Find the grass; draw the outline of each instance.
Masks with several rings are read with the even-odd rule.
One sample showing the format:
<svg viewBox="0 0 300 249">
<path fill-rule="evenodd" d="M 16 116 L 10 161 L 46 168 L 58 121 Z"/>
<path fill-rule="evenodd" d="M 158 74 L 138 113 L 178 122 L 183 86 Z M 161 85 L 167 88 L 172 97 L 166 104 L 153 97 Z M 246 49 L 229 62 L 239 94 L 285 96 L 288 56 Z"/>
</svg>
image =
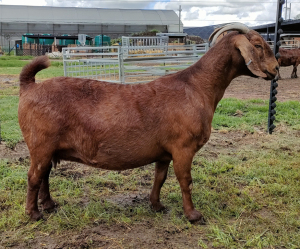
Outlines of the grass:
<svg viewBox="0 0 300 249">
<path fill-rule="evenodd" d="M 1 133 L 1 138 L 5 141 L 7 146 L 11 148 L 15 148 L 14 147 L 18 142 L 22 140 L 22 136 L 20 128 L 19 128 L 17 112 L 18 108 L 18 96 L 0 96 L 0 111 Z"/>
<path fill-rule="evenodd" d="M 27 60 L 31 60 L 35 57 L 31 56 L 13 56 L 5 55 L 0 57 L 0 61 L 18 61 Z"/>
<path fill-rule="evenodd" d="M 13 245 L 17 243 L 28 243 L 36 238 L 38 232 L 46 234 L 62 234 L 68 231 L 77 232 L 98 224 L 106 224 L 110 226 L 117 223 L 132 227 L 137 226 L 142 222 L 146 220 L 153 222 L 155 227 L 186 229 L 188 234 L 202 234 L 197 240 L 198 245 L 204 248 L 270 248 L 274 247 L 299 248 L 300 244 L 300 223 L 299 216 L 300 204 L 298 196 L 300 189 L 299 181 L 300 177 L 300 146 L 297 138 L 286 134 L 280 134 L 271 139 L 268 135 L 265 142 L 259 141 L 255 150 L 247 144 L 237 149 L 233 156 L 229 156 L 225 151 L 221 152 L 217 159 L 206 158 L 205 153 L 200 153 L 194 158 L 192 171 L 193 179 L 193 200 L 197 209 L 201 210 L 208 221 L 208 225 L 204 226 L 191 225 L 182 215 L 182 206 L 181 193 L 172 166 L 169 171 L 169 176 L 162 190 L 161 196 L 163 201 L 170 210 L 168 214 L 153 213 L 147 202 L 142 200 L 136 204 L 124 205 L 114 200 L 123 199 L 128 194 L 138 190 L 143 193 L 149 193 L 153 180 L 153 165 L 123 172 L 111 172 L 76 166 L 72 164 L 60 166 L 58 170 L 53 171 L 50 178 L 51 192 L 54 198 L 61 205 L 56 213 L 46 214 L 47 222 L 30 222 L 24 212 L 26 186 L 26 177 L 29 161 L 19 162 L 0 161 L 0 211 L 0 230 L 7 238 L 3 240 L 5 246 Z M 266 147 L 262 153 L 261 146 Z"/>
<path fill-rule="evenodd" d="M 1 56 L 0 59 L 0 75 L 19 75 L 23 67 L 24 66 L 30 62 L 33 58 L 32 56 Z M 51 65 L 47 70 L 43 70 L 39 72 L 36 76 L 37 79 L 45 79 L 49 78 L 54 77 L 64 76 L 63 66 L 63 62 L 61 61 L 51 61 Z"/>
<path fill-rule="evenodd" d="M 235 158 L 223 155 L 214 161 L 201 160 L 202 167 L 194 169 L 194 180 L 198 186 L 193 187 L 199 191 L 199 198 L 196 202 L 199 207 L 201 206 L 207 216 L 214 218 L 217 222 L 210 227 L 210 232 L 209 236 L 213 239 L 214 246 L 219 247 L 233 248 L 238 245 L 253 248 L 268 248 L 272 246 L 284 245 L 289 248 L 298 248 L 300 240 L 299 230 L 300 226 L 299 214 L 300 206 L 299 199 L 295 198 L 300 188 L 298 182 L 300 178 L 299 166 L 300 158 L 298 151 L 299 147 L 295 139 L 291 141 L 287 138 L 279 138 L 281 143 L 288 147 L 286 148 L 297 146 L 297 149 L 289 155 L 285 151 L 278 148 L 278 141 L 273 141 L 268 143 L 269 150 L 264 152 L 247 148 L 244 148 L 235 155 Z M 241 160 L 247 155 L 247 161 Z"/>
<path fill-rule="evenodd" d="M 224 99 L 219 102 L 212 124 L 215 129 L 225 129 L 229 130 L 238 129 L 253 131 L 255 127 L 267 127 L 268 110 L 269 106 L 268 107 L 269 102 L 264 100 L 243 100 L 228 98 L 230 99 Z M 299 129 L 300 127 L 298 120 L 299 120 L 300 110 L 300 101 L 288 101 L 286 102 L 276 102 L 277 105 L 276 110 L 277 111 L 276 118 L 276 123 L 279 123 L 289 125 L 293 129 Z"/>
</svg>

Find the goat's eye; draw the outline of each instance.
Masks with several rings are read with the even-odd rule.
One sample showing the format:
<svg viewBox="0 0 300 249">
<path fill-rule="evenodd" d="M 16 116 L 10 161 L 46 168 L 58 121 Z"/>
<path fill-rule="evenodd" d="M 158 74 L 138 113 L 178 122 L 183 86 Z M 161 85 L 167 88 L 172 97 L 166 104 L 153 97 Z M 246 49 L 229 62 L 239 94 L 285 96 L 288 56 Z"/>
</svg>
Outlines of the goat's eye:
<svg viewBox="0 0 300 249">
<path fill-rule="evenodd" d="M 257 45 L 254 46 L 257 48 L 261 48 L 262 50 L 262 46 L 257 44 Z"/>
</svg>

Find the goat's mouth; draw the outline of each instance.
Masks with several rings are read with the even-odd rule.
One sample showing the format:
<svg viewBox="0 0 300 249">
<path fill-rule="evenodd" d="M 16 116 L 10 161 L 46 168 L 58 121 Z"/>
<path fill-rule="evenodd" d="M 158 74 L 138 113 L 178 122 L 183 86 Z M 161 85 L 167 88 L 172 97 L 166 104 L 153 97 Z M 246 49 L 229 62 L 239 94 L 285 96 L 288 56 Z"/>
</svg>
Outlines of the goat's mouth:
<svg viewBox="0 0 300 249">
<path fill-rule="evenodd" d="M 277 74 L 277 71 L 274 75 L 274 73 L 270 73 L 269 71 L 265 70 L 264 73 L 268 76 L 263 78 L 266 80 L 271 80 L 275 78 Z"/>
</svg>

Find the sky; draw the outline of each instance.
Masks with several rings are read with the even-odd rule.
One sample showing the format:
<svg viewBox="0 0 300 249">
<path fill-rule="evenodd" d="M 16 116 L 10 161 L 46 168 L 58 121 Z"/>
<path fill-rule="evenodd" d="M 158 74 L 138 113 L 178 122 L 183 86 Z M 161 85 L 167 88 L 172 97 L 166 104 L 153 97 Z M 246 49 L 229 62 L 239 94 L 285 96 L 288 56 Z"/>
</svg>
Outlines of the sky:
<svg viewBox="0 0 300 249">
<path fill-rule="evenodd" d="M 262 24 L 275 22 L 277 6 L 277 0 L 151 0 L 69 0 L 0 0 L 0 4 L 13 5 L 53 6 L 60 7 L 112 8 L 127 9 L 164 9 L 173 10 L 178 14 L 179 6 L 181 6 L 181 20 L 183 23 L 184 27 L 198 27 L 233 22 L 241 22 L 250 26 L 262 25 Z M 287 14 L 287 19 L 294 19 L 300 12 L 300 0 L 287 0 L 287 5 L 288 9 Z M 285 18 L 286 9 L 284 4 L 283 17 Z"/>
</svg>

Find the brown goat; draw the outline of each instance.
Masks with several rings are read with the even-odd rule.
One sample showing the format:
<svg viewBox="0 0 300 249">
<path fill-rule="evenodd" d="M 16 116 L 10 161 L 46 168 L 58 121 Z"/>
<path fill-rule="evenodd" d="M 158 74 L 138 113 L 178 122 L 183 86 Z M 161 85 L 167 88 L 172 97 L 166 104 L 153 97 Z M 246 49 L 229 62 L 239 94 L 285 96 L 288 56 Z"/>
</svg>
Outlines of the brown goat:
<svg viewBox="0 0 300 249">
<path fill-rule="evenodd" d="M 233 79 L 241 75 L 247 75 L 271 80 L 277 75 L 278 64 L 269 46 L 257 32 L 250 30 L 244 35 L 236 31 L 228 33 L 196 63 L 185 70 L 162 77 L 146 84 L 126 85 L 103 82 L 87 79 L 63 77 L 53 78 L 38 84 L 35 83 L 35 73 L 49 66 L 48 57 L 39 57 L 23 68 L 20 77 L 19 123 L 30 152 L 31 164 L 28 174 L 28 187 L 26 209 L 32 220 L 41 220 L 42 215 L 38 208 L 38 197 L 41 201 L 43 210 L 54 209 L 55 203 L 50 196 L 48 179 L 53 164 L 61 160 L 69 160 L 108 170 L 127 170 L 156 162 L 154 184 L 150 196 L 150 201 L 154 210 L 159 211 L 165 209 L 160 200 L 160 190 L 166 178 L 170 161 L 173 160 L 174 170 L 182 191 L 184 213 L 190 221 L 203 221 L 203 215 L 194 208 L 191 196 L 192 188 L 191 165 L 195 153 L 209 140 L 213 116 L 218 103 L 223 97 L 225 90 Z"/>
<path fill-rule="evenodd" d="M 291 76 L 291 78 L 298 78 L 297 73 L 297 68 L 300 63 L 300 49 L 285 49 L 281 48 L 279 49 L 280 57 L 278 60 L 279 66 L 281 67 L 285 67 L 293 65 L 293 70 Z M 278 71 L 278 75 L 280 79 L 281 77 Z"/>
</svg>

